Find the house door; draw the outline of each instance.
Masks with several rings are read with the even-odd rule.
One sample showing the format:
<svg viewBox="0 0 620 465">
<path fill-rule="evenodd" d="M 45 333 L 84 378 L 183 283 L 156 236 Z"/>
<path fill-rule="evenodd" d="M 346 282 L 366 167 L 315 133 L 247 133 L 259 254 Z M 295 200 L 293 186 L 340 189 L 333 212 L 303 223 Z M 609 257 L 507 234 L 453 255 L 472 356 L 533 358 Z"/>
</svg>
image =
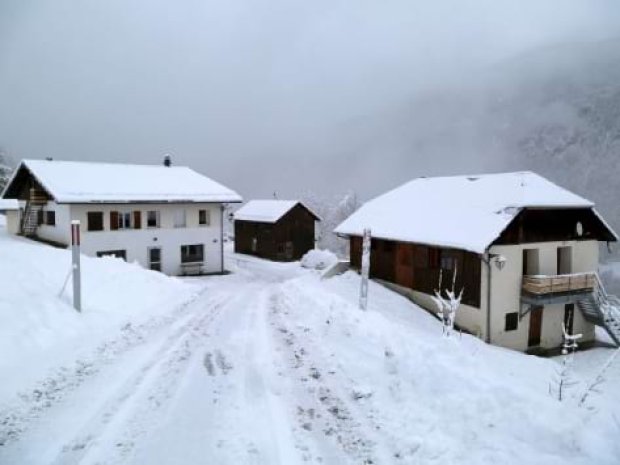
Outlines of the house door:
<svg viewBox="0 0 620 465">
<path fill-rule="evenodd" d="M 535 347 L 540 345 L 541 339 L 542 322 L 543 312 L 543 306 L 539 306 L 532 309 L 530 313 L 530 323 L 529 332 L 528 347 Z"/>
<path fill-rule="evenodd" d="M 399 243 L 397 247 L 396 274 L 396 283 L 402 286 L 409 288 L 413 287 L 413 249 L 412 245 Z"/>
<path fill-rule="evenodd" d="M 557 247 L 557 274 L 561 275 L 566 274 L 570 274 L 572 271 L 572 247 Z"/>
<path fill-rule="evenodd" d="M 564 320 L 564 324 L 566 331 L 569 335 L 573 335 L 574 317 L 575 309 L 575 305 L 571 303 L 572 304 L 566 304 L 565 307 Z"/>
<path fill-rule="evenodd" d="M 294 255 L 294 247 L 293 242 L 289 241 L 288 240 L 285 244 L 285 259 L 288 260 L 292 260 Z"/>
<path fill-rule="evenodd" d="M 149 268 L 152 270 L 161 272 L 161 267 L 162 263 L 161 256 L 161 247 L 149 247 L 148 250 Z"/>
</svg>

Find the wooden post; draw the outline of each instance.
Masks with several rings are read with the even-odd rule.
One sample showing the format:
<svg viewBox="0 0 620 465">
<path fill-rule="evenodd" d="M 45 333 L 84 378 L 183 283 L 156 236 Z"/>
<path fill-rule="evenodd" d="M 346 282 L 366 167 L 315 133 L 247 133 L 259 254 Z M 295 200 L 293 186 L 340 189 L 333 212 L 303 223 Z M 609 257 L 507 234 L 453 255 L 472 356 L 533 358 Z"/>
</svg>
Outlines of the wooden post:
<svg viewBox="0 0 620 465">
<path fill-rule="evenodd" d="M 364 229 L 362 248 L 361 267 L 361 277 L 360 300 L 360 309 L 367 310 L 369 278 L 370 265 L 371 243 L 371 229 Z"/>
<path fill-rule="evenodd" d="M 80 220 L 73 220 L 71 223 L 72 255 L 73 288 L 73 307 L 79 312 L 81 312 L 81 280 L 80 257 Z"/>
</svg>

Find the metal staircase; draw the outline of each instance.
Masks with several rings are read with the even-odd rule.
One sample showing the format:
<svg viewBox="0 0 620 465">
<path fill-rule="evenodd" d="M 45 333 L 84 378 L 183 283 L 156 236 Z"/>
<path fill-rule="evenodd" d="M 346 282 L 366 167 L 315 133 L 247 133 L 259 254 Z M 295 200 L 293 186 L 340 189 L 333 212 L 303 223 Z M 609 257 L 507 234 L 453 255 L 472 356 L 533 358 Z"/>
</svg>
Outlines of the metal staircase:
<svg viewBox="0 0 620 465">
<path fill-rule="evenodd" d="M 28 201 L 26 204 L 21 221 L 21 234 L 28 237 L 32 237 L 36 235 L 36 233 L 39 223 L 39 215 L 42 210 L 43 206 L 39 204 Z"/>
<path fill-rule="evenodd" d="M 596 274 L 596 285 L 592 292 L 582 299 L 578 301 L 578 305 L 586 320 L 598 326 L 604 327 L 617 346 L 620 346 L 620 299 L 615 296 L 607 294 L 598 274 Z"/>
</svg>

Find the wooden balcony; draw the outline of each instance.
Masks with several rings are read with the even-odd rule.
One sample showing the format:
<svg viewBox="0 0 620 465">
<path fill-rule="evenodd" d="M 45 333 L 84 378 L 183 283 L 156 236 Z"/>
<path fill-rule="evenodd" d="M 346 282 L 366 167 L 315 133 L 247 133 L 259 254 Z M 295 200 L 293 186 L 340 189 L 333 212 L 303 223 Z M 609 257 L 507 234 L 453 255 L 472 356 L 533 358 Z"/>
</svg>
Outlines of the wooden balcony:
<svg viewBox="0 0 620 465">
<path fill-rule="evenodd" d="M 597 285 L 597 280 L 596 273 L 592 272 L 590 273 L 582 273 L 562 275 L 527 275 L 523 277 L 522 288 L 522 302 L 534 304 L 570 303 L 579 300 L 580 296 L 593 292 Z"/>
</svg>

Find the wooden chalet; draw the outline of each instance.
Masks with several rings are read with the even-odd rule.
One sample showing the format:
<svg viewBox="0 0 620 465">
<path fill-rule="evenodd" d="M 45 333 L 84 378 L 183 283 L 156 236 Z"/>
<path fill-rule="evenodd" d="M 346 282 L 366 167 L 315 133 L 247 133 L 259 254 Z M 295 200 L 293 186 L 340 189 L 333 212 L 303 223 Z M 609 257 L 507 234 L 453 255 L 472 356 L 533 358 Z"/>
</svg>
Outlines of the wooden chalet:
<svg viewBox="0 0 620 465">
<path fill-rule="evenodd" d="M 461 328 L 495 344 L 520 350 L 557 348 L 562 342 L 562 322 L 584 335 L 584 340 L 593 340 L 595 323 L 605 326 L 616 342 L 620 342 L 620 305 L 618 309 L 617 329 L 611 327 L 601 309 L 612 297 L 606 295 L 597 275 L 600 242 L 617 242 L 617 236 L 597 212 L 592 203 L 555 185 L 534 173 L 525 172 L 490 175 L 435 178 L 419 178 L 367 203 L 337 228 L 336 233 L 349 239 L 351 267 L 360 269 L 363 229 L 370 228 L 372 233 L 370 277 L 390 284 L 430 311 L 437 311 L 431 297 L 438 288 L 441 274 L 443 290 L 450 287 L 455 272 L 457 290 L 464 289 L 461 309 L 457 315 L 457 323 Z"/>
<path fill-rule="evenodd" d="M 315 248 L 315 227 L 320 218 L 300 201 L 272 200 L 254 200 L 247 203 L 234 214 L 235 244 L 235 252 L 254 256 L 275 261 L 295 261 L 300 259 L 309 251 Z"/>
</svg>

